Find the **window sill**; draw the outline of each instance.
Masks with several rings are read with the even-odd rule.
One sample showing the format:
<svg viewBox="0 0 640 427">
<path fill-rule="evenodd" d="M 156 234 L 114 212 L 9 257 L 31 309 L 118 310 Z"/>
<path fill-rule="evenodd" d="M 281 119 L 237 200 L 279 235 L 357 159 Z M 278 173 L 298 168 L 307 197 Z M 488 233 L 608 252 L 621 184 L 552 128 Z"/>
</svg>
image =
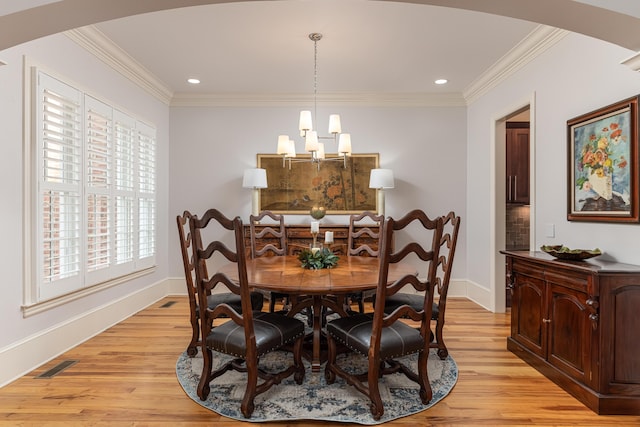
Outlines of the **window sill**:
<svg viewBox="0 0 640 427">
<path fill-rule="evenodd" d="M 153 266 L 148 268 L 141 270 L 101 283 L 64 295 L 51 299 L 24 305 L 22 306 L 23 316 L 26 318 L 35 315 L 53 308 L 61 306 L 70 302 L 109 288 L 126 282 L 155 272 L 157 267 Z"/>
</svg>

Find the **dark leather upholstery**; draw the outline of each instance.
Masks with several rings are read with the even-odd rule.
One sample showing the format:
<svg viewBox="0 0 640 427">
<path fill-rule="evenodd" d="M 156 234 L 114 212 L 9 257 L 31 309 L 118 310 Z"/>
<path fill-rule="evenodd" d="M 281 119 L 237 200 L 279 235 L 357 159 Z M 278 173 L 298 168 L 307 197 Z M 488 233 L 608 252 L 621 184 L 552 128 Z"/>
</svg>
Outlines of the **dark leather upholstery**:
<svg viewBox="0 0 640 427">
<path fill-rule="evenodd" d="M 358 314 L 330 321 L 327 325 L 327 331 L 335 339 L 348 348 L 361 354 L 366 357 L 369 351 L 372 336 L 373 318 L 373 314 Z M 381 335 L 379 356 L 381 361 L 414 353 L 420 351 L 424 344 L 423 340 L 418 330 L 401 322 L 395 322 L 395 323 L 383 329 Z"/>
<path fill-rule="evenodd" d="M 416 294 L 398 293 L 387 298 L 385 302 L 385 313 L 389 314 L 402 305 L 409 305 L 417 311 L 422 310 L 424 299 L 424 295 Z M 439 307 L 437 303 L 433 303 L 431 320 L 437 320 L 439 315 Z"/>
<path fill-rule="evenodd" d="M 293 341 L 304 334 L 304 325 L 300 320 L 283 316 L 279 314 L 271 313 L 260 313 L 253 316 L 257 355 L 259 357 L 273 350 Z M 207 346 L 213 350 L 238 357 L 244 357 L 246 354 L 246 343 L 244 329 L 233 322 L 227 322 L 211 330 L 212 331 L 206 339 Z"/>
<path fill-rule="evenodd" d="M 217 293 L 209 295 L 207 298 L 209 308 L 214 309 L 218 305 L 223 303 L 228 305 L 240 314 L 242 311 L 240 296 L 232 293 L 224 292 L 226 293 Z M 263 295 L 257 292 L 251 292 L 250 296 L 252 309 L 255 311 L 261 311 L 263 307 L 264 301 Z"/>
</svg>

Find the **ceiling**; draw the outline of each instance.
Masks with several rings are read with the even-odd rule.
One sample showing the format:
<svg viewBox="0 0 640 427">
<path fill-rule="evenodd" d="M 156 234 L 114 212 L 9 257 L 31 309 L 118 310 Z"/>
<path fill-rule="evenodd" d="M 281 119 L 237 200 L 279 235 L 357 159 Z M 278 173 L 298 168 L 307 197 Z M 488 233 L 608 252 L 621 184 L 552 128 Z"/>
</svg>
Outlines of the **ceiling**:
<svg viewBox="0 0 640 427">
<path fill-rule="evenodd" d="M 533 2 L 526 0 L 447 0 L 384 1 L 366 0 L 309 0 L 239 1 L 207 0 L 162 1 L 170 7 L 180 4 L 196 4 L 196 6 L 142 13 L 160 7 L 150 1 L 94 0 L 89 4 L 84 0 L 20 0 L 0 3 L 0 32 L 4 39 L 25 40 L 56 29 L 73 28 L 75 22 L 95 23 L 92 34 L 107 38 L 125 52 L 135 64 L 150 75 L 172 95 L 190 96 L 212 94 L 312 94 L 314 89 L 314 46 L 307 34 L 318 31 L 324 35 L 318 43 L 317 91 L 337 93 L 390 93 L 463 94 L 495 64 L 535 30 L 541 28 L 533 20 L 580 31 L 579 25 L 603 13 L 603 19 L 620 19 L 626 23 L 640 21 L 640 2 L 635 6 L 624 0 L 537 0 Z M 78 9 L 80 4 L 86 5 L 86 17 L 71 16 L 68 23 L 49 19 L 52 13 L 65 7 Z M 622 38 L 612 25 L 605 25 L 614 41 L 636 42 L 632 27 L 627 25 Z M 15 21 L 22 17 L 31 21 L 41 19 L 44 25 L 27 27 Z M 567 20 L 565 14 L 574 10 L 586 15 Z M 195 86 L 185 82 L 188 77 L 197 77 L 202 83 Z M 466 9 L 476 8 L 492 12 L 498 9 L 503 16 Z M 434 79 L 447 78 L 447 85 L 434 85 Z M 617 13 L 592 7 L 604 5 Z M 106 21 L 106 17 L 134 15 Z M 596 32 L 599 26 L 589 25 L 587 29 Z M 462 8 L 441 7 L 436 4 L 446 4 Z M 530 21 L 506 16 L 528 17 Z"/>
<path fill-rule="evenodd" d="M 318 71 L 317 90 L 333 92 L 462 92 L 467 86 L 535 28 L 536 24 L 514 19 L 464 10 L 404 3 L 357 0 L 309 0 L 299 1 L 244 2 L 201 6 L 151 13 L 97 24 L 99 30 L 138 61 L 175 92 L 208 93 L 312 92 L 314 80 L 314 44 L 308 37 L 308 33 L 319 32 L 324 36 L 318 43 Z M 196 86 L 186 83 L 187 77 L 198 77 L 202 83 Z M 433 83 L 438 78 L 448 78 L 449 84 L 439 86 Z"/>
</svg>

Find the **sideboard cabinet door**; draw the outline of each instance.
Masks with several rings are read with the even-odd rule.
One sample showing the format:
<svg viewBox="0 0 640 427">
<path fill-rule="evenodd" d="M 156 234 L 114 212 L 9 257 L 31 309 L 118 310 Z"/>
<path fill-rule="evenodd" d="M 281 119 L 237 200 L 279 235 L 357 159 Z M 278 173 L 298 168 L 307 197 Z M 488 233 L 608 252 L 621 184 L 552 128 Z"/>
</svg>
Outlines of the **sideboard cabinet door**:
<svg viewBox="0 0 640 427">
<path fill-rule="evenodd" d="M 525 274 L 517 273 L 514 279 L 514 296 L 512 304 L 512 337 L 522 345 L 535 354 L 541 357 L 545 357 L 546 353 L 546 328 L 543 327 L 543 322 L 546 304 L 545 299 L 545 284 L 543 280 Z"/>
<path fill-rule="evenodd" d="M 547 358 L 550 363 L 570 376 L 581 382 L 590 383 L 591 374 L 591 355 L 592 329 L 586 304 L 587 294 L 566 287 L 554 284 L 549 284 L 549 308 L 548 319 L 544 319 L 549 328 L 548 353 Z"/>
<path fill-rule="evenodd" d="M 606 277 L 601 285 L 608 290 L 601 297 L 601 304 L 611 309 L 601 313 L 600 321 L 603 341 L 602 368 L 603 372 L 600 390 L 605 393 L 640 396 L 640 277 Z"/>
</svg>

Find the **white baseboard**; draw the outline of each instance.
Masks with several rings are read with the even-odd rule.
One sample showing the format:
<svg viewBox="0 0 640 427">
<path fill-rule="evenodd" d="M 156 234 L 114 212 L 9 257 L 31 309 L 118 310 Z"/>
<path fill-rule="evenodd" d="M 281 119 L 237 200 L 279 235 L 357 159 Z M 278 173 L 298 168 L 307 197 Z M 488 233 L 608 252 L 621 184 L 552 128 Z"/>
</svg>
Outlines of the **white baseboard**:
<svg viewBox="0 0 640 427">
<path fill-rule="evenodd" d="M 485 288 L 474 282 L 466 281 L 465 284 L 466 293 L 464 296 L 475 303 L 481 306 L 489 311 L 493 311 L 492 307 L 494 306 L 491 290 Z"/>
<path fill-rule="evenodd" d="M 167 291 L 168 295 L 187 295 L 187 290 L 185 281 L 184 277 L 170 277 L 166 280 L 167 286 Z"/>
<path fill-rule="evenodd" d="M 70 319 L 10 345 L 0 350 L 0 364 L 3 368 L 0 372 L 0 387 L 4 386 L 37 368 L 65 352 L 142 310 L 152 304 L 165 297 L 168 293 L 168 285 L 167 280 L 163 280 L 85 313 Z"/>
</svg>

